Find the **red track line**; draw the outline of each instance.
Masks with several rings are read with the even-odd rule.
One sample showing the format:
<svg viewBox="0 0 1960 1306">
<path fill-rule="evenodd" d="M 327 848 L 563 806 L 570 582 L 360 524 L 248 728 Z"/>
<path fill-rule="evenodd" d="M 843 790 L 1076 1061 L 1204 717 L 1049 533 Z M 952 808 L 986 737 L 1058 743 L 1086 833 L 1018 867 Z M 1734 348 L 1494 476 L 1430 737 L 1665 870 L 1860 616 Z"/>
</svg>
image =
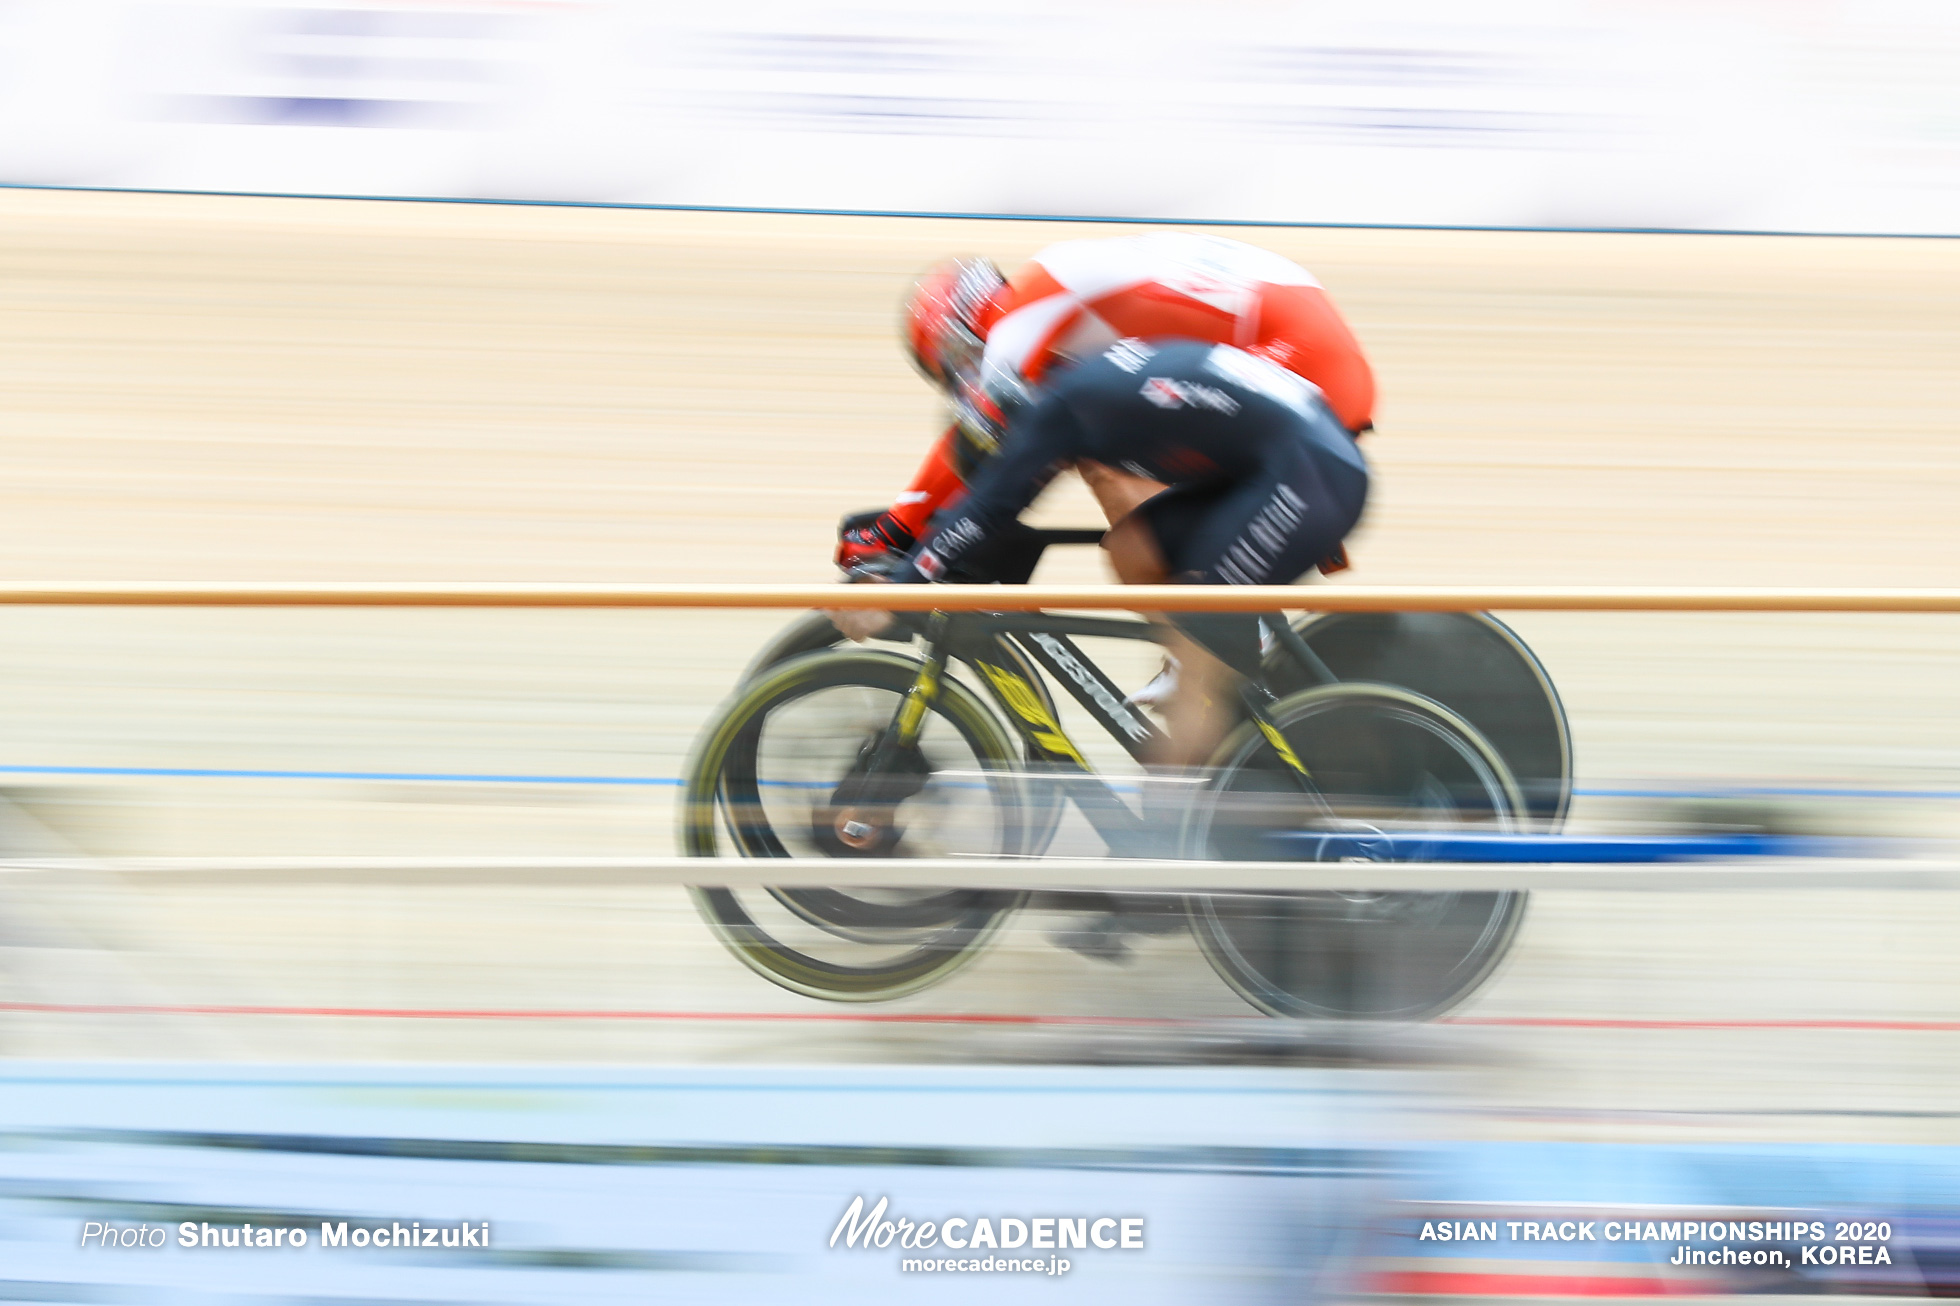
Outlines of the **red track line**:
<svg viewBox="0 0 1960 1306">
<path fill-rule="evenodd" d="M 1566 1017 L 1444 1017 L 1440 1023 L 1463 1026 L 1534 1028 L 1653 1030 L 1836 1030 L 1859 1031 L 1960 1031 L 1960 1020 L 1769 1019 L 1757 1020 L 1630 1019 Z"/>
</svg>

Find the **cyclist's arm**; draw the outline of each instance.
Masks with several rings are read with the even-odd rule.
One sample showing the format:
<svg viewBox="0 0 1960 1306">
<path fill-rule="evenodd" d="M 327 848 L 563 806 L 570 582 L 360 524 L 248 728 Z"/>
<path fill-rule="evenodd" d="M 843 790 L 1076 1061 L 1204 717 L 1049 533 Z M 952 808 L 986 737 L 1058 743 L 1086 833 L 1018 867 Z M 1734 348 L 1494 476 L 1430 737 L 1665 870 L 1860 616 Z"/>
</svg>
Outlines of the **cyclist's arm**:
<svg viewBox="0 0 1960 1306">
<path fill-rule="evenodd" d="M 948 505 L 963 492 L 964 484 L 954 466 L 952 455 L 954 429 L 949 427 L 934 444 L 909 485 L 898 497 L 889 514 L 914 540 L 922 535 L 932 515 Z"/>
<path fill-rule="evenodd" d="M 1085 434 L 1071 408 L 1058 397 L 1050 396 L 1014 423 L 1003 442 L 1002 452 L 981 471 L 949 519 L 927 537 L 890 578 L 896 583 L 919 583 L 941 579 L 947 570 L 1005 525 L 1015 520 L 1065 464 L 1081 454 Z"/>
</svg>

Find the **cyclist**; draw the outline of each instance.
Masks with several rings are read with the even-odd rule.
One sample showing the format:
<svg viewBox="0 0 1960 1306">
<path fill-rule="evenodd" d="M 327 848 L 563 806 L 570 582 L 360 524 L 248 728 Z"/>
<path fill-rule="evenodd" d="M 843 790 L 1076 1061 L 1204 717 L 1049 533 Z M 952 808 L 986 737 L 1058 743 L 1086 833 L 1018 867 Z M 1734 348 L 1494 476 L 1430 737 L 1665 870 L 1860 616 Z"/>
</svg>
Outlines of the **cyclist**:
<svg viewBox="0 0 1960 1306">
<path fill-rule="evenodd" d="M 1229 345 L 1174 337 L 1118 340 L 1093 359 L 1054 373 L 1037 393 L 1010 367 L 989 365 L 981 377 L 961 382 L 964 419 L 998 451 L 974 477 L 969 493 L 934 526 L 889 577 L 895 584 L 936 581 L 1011 525 L 1061 468 L 1093 460 L 1164 488 L 1119 519 L 1104 541 L 1123 583 L 1273 584 L 1290 582 L 1333 553 L 1359 518 L 1369 485 L 1367 467 L 1351 433 L 1314 386 L 1265 358 Z M 1203 645 L 1174 635 L 1171 646 L 1186 671 L 1161 704 L 1169 728 L 1167 750 L 1153 762 L 1187 767 L 1208 757 L 1229 726 L 1228 671 L 1255 674 L 1260 660 L 1256 618 L 1178 619 Z M 858 640 L 884 629 L 889 612 L 834 612 L 839 630 Z"/>
<path fill-rule="evenodd" d="M 1280 256 L 1233 239 L 1167 230 L 1136 236 L 1069 241 L 1047 247 L 1009 281 L 989 260 L 955 260 L 933 269 L 918 283 L 903 313 L 906 344 L 916 367 L 957 402 L 984 367 L 1014 373 L 1036 387 L 1069 363 L 1092 356 L 1122 338 L 1180 337 L 1233 345 L 1287 368 L 1317 386 L 1336 420 L 1355 435 L 1371 428 L 1375 388 L 1370 366 L 1338 310 L 1309 271 Z M 888 512 L 842 533 L 835 561 L 848 571 L 876 558 L 911 550 L 934 514 L 948 506 L 992 450 L 986 425 L 961 416 L 935 442 L 915 477 Z M 1112 525 L 1164 486 L 1107 462 L 1087 458 L 1076 465 Z"/>
</svg>

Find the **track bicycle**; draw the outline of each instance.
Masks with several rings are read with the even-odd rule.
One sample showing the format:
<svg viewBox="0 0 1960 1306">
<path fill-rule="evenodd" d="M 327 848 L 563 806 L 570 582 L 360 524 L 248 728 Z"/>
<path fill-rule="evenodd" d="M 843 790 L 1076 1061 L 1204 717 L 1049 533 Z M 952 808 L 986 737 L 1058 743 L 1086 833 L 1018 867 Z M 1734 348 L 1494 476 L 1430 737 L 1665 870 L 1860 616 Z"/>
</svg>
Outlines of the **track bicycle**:
<svg viewBox="0 0 1960 1306">
<path fill-rule="evenodd" d="M 1306 856 L 1353 862 L 1422 855 L 1411 831 L 1514 831 L 1534 822 L 1533 805 L 1501 753 L 1464 715 L 1408 687 L 1344 680 L 1277 614 L 1267 620 L 1276 645 L 1267 670 L 1243 688 L 1244 723 L 1222 744 L 1202 781 L 1145 796 L 1140 806 L 1092 767 L 1061 724 L 1049 685 L 1060 685 L 1117 744 L 1140 759 L 1158 738 L 1157 727 L 1081 649 L 1076 638 L 1158 641 L 1163 628 L 1142 620 L 1034 613 L 904 614 L 917 654 L 858 648 L 773 649 L 704 733 L 688 768 L 681 808 L 681 842 L 692 856 L 875 858 L 1040 856 L 1073 805 L 1114 855 L 1269 861 Z M 1180 910 L 1213 967 L 1254 1006 L 1275 1015 L 1416 1018 L 1442 1010 L 1474 989 L 1503 956 L 1524 909 L 1522 893 L 1219 893 L 1148 899 L 1161 910 Z M 1031 895 L 921 885 L 915 888 L 694 889 L 699 910 L 740 960 L 786 989 L 827 999 L 878 1000 L 916 991 L 966 966 Z M 1033 532 L 1035 549 L 1087 534 Z M 1080 908 L 1082 902 L 1044 893 L 1035 905 Z"/>
<path fill-rule="evenodd" d="M 1268 686 L 1279 696 L 1331 680 L 1383 683 L 1411 689 L 1449 707 L 1475 726 L 1503 755 L 1525 795 L 1532 830 L 1550 834 L 1562 825 L 1572 796 L 1573 752 L 1569 724 L 1555 685 L 1535 654 L 1513 630 L 1490 614 L 1478 612 L 1307 613 L 1292 624 L 1320 664 L 1304 673 L 1294 658 L 1275 648 L 1263 669 Z M 989 554 L 947 579 L 949 583 L 1026 583 L 1048 547 L 1099 544 L 1101 529 L 1038 529 L 1016 524 Z M 743 684 L 797 654 L 850 645 L 822 612 L 809 612 L 793 620 L 753 657 L 741 677 Z M 839 533 L 877 518 L 882 510 L 872 509 L 843 518 Z M 916 642 L 917 628 L 908 628 L 889 638 L 906 645 Z M 1036 676 L 1031 681 L 1051 707 L 1045 683 Z"/>
</svg>

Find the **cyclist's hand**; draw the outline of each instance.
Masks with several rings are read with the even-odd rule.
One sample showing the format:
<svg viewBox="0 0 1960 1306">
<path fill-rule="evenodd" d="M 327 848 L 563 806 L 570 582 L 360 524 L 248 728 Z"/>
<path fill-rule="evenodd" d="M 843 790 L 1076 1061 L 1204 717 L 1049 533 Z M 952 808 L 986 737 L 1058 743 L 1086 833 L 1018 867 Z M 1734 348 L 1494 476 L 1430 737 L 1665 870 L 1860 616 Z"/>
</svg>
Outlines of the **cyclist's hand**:
<svg viewBox="0 0 1960 1306">
<path fill-rule="evenodd" d="M 904 556 L 916 542 L 914 536 L 889 513 L 884 513 L 868 524 L 847 529 L 841 533 L 835 556 L 836 565 L 850 572 L 867 561 L 892 555 Z"/>
<path fill-rule="evenodd" d="M 893 623 L 893 614 L 887 611 L 863 609 L 833 610 L 824 611 L 839 632 L 854 642 L 862 642 L 885 631 Z M 860 583 L 890 583 L 886 577 L 869 571 L 860 570 L 853 573 L 853 580 Z"/>
</svg>

